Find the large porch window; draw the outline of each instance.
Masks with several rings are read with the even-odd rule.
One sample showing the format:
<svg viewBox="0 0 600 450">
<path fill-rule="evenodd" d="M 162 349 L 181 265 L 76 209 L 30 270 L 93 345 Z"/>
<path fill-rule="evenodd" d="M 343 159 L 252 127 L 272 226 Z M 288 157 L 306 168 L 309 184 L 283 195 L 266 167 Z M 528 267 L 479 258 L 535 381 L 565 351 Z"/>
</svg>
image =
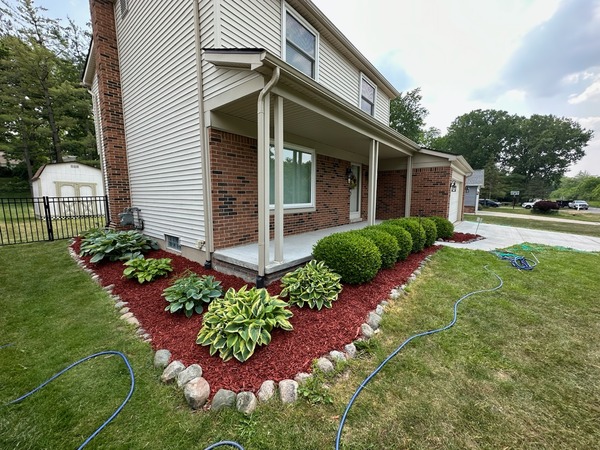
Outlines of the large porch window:
<svg viewBox="0 0 600 450">
<path fill-rule="evenodd" d="M 288 209 L 295 208 L 305 208 L 314 207 L 315 201 L 315 156 L 314 151 L 306 149 L 301 149 L 287 147 L 283 149 L 283 181 L 284 187 L 283 198 L 284 208 Z M 275 164 L 274 147 L 271 145 L 270 154 L 270 205 L 273 209 L 275 201 Z"/>
</svg>

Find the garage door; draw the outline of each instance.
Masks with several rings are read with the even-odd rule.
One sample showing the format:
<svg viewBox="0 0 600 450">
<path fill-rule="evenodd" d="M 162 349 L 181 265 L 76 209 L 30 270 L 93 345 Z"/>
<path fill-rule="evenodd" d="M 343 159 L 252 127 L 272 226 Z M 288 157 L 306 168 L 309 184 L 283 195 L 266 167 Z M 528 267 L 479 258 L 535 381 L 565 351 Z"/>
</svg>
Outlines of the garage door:
<svg viewBox="0 0 600 450">
<path fill-rule="evenodd" d="M 454 191 L 451 190 L 450 194 L 449 209 L 448 220 L 453 223 L 457 222 L 459 220 L 460 202 L 460 195 L 462 191 L 462 183 L 456 182 L 456 190 Z"/>
</svg>

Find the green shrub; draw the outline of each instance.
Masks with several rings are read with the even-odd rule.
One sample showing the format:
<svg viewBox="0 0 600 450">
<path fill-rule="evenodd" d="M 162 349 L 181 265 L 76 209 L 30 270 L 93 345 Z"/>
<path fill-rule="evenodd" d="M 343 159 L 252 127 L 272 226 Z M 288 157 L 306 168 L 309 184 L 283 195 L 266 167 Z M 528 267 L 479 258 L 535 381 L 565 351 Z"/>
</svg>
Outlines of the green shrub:
<svg viewBox="0 0 600 450">
<path fill-rule="evenodd" d="M 454 231 L 454 227 L 452 223 L 448 219 L 441 217 L 433 216 L 429 218 L 433 220 L 436 224 L 437 232 L 437 237 L 443 239 L 449 239 L 453 237 Z"/>
<path fill-rule="evenodd" d="M 367 282 L 371 280 L 375 277 L 381 266 L 381 255 L 376 245 L 369 239 L 352 232 L 344 232 L 330 235 L 318 241 L 313 248 L 313 257 L 318 261 L 322 261 L 332 270 L 340 275 L 343 282 L 351 284 L 359 284 Z"/>
<path fill-rule="evenodd" d="M 429 218 L 420 218 L 421 225 L 426 233 L 425 247 L 430 247 L 436 242 L 437 238 L 437 227 L 435 221 Z"/>
<path fill-rule="evenodd" d="M 266 289 L 258 289 L 254 287 L 248 290 L 246 285 L 236 291 L 232 288 L 228 289 L 223 298 L 216 299 L 211 302 L 203 317 L 203 325 L 198 334 L 196 343 L 205 346 L 210 346 L 210 355 L 218 354 L 225 362 L 234 357 L 241 362 L 248 360 L 254 352 L 257 345 L 268 345 L 271 340 L 271 332 L 274 327 L 278 327 L 288 331 L 294 329 L 288 319 L 294 315 L 287 309 L 288 304 L 275 296 L 270 296 Z"/>
<path fill-rule="evenodd" d="M 381 255 L 381 264 L 383 268 L 388 268 L 393 267 L 398 259 L 399 246 L 396 238 L 387 232 L 383 230 L 375 228 L 367 228 L 355 232 L 366 237 L 375 243 Z"/>
<path fill-rule="evenodd" d="M 158 259 L 150 258 L 146 259 L 142 258 L 135 258 L 128 261 L 124 264 L 126 267 L 123 272 L 124 276 L 129 279 L 136 278 L 139 283 L 149 282 L 160 276 L 167 276 L 172 270 L 170 258 L 162 258 Z"/>
<path fill-rule="evenodd" d="M 163 290 L 162 296 L 170 303 L 165 307 L 165 311 L 169 311 L 173 313 L 183 310 L 187 318 L 191 317 L 193 313 L 202 314 L 204 303 L 210 303 L 212 300 L 221 296 L 222 292 L 221 282 L 216 280 L 213 276 L 201 276 L 188 270 L 183 276 L 174 281 L 172 285 Z"/>
<path fill-rule="evenodd" d="M 389 224 L 383 223 L 372 227 L 368 227 L 365 229 L 375 229 L 384 231 L 387 233 L 392 235 L 396 240 L 399 248 L 398 253 L 397 260 L 400 261 L 406 260 L 406 259 L 411 252 L 413 245 L 412 238 L 409 232 L 404 228 L 400 226 Z"/>
<path fill-rule="evenodd" d="M 393 219 L 387 220 L 383 224 L 391 224 L 401 226 L 409 232 L 411 236 L 413 245 L 412 250 L 413 253 L 419 252 L 423 250 L 425 244 L 426 238 L 426 233 L 422 226 L 417 218 L 401 218 L 397 219 Z"/>
<path fill-rule="evenodd" d="M 153 240 L 134 230 L 126 231 L 117 231 L 109 229 L 95 229 L 83 234 L 80 247 L 80 256 L 91 256 L 90 263 L 96 263 L 106 258 L 112 261 L 120 260 L 125 261 L 141 257 L 143 253 L 153 249 L 159 249 L 158 244 Z"/>
<path fill-rule="evenodd" d="M 323 262 L 319 262 L 312 260 L 305 265 L 282 277 L 281 284 L 283 288 L 280 294 L 283 297 L 289 297 L 289 303 L 302 307 L 307 304 L 310 309 L 316 308 L 319 310 L 324 306 L 330 309 L 333 301 L 337 300 L 339 292 L 343 289 L 340 282 L 341 276 L 331 271 Z"/>
</svg>

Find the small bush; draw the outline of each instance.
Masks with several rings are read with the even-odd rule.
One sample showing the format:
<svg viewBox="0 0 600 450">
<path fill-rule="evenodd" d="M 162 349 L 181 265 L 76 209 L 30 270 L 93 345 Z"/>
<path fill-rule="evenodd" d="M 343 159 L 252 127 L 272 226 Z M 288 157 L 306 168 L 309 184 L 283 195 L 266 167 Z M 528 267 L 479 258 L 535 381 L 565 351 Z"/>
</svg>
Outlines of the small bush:
<svg viewBox="0 0 600 450">
<path fill-rule="evenodd" d="M 547 214 L 551 213 L 554 210 L 560 210 L 559 205 L 555 202 L 549 201 L 545 201 L 541 200 L 543 201 L 538 201 L 534 204 L 532 208 L 532 212 Z"/>
<path fill-rule="evenodd" d="M 366 237 L 375 243 L 381 255 L 381 264 L 383 268 L 388 268 L 393 267 L 398 259 L 399 246 L 396 238 L 387 232 L 383 230 L 375 228 L 367 228 L 355 232 Z"/>
<path fill-rule="evenodd" d="M 258 289 L 254 287 L 248 290 L 246 285 L 236 291 L 231 287 L 222 298 L 216 299 L 211 302 L 203 317 L 203 325 L 198 334 L 196 344 L 210 347 L 209 351 L 211 356 L 218 352 L 220 357 L 226 362 L 233 357 L 242 362 L 248 360 L 255 351 L 256 346 L 269 344 L 271 340 L 271 332 L 273 328 L 278 327 L 288 331 L 294 329 L 288 319 L 293 315 L 288 309 L 288 304 L 275 296 L 270 296 L 266 289 Z"/>
<path fill-rule="evenodd" d="M 333 301 L 337 300 L 339 292 L 343 289 L 340 282 L 341 276 L 331 271 L 323 262 L 319 262 L 312 260 L 305 265 L 282 277 L 281 284 L 283 288 L 280 294 L 283 297 L 289 297 L 289 303 L 302 307 L 306 305 L 312 309 L 316 308 L 319 310 L 324 306 L 330 309 Z"/>
<path fill-rule="evenodd" d="M 454 231 L 454 226 L 448 219 L 436 216 L 434 216 L 429 218 L 435 221 L 437 232 L 437 237 L 443 239 L 449 239 L 453 237 Z"/>
<path fill-rule="evenodd" d="M 152 249 L 159 249 L 158 244 L 153 240 L 134 230 L 126 231 L 117 231 L 109 229 L 93 229 L 83 234 L 81 242 L 80 251 L 80 256 L 91 256 L 90 263 L 96 263 L 106 258 L 111 261 L 127 261 L 132 259 L 141 257 L 142 254 Z"/>
<path fill-rule="evenodd" d="M 413 253 L 419 252 L 423 250 L 425 244 L 426 238 L 426 233 L 422 226 L 417 218 L 402 218 L 398 219 L 394 219 L 386 220 L 383 224 L 390 224 L 400 226 L 407 230 L 411 236 L 413 245 L 412 250 Z"/>
<path fill-rule="evenodd" d="M 313 257 L 318 261 L 322 261 L 332 270 L 340 275 L 343 282 L 351 284 L 358 284 L 365 283 L 371 280 L 375 277 L 381 266 L 381 255 L 377 247 L 372 241 L 365 237 L 352 232 L 344 232 L 330 235 L 318 241 L 313 248 Z"/>
<path fill-rule="evenodd" d="M 374 229 L 381 230 L 393 236 L 396 240 L 399 248 L 398 253 L 397 260 L 400 261 L 406 260 L 406 259 L 412 250 L 413 244 L 412 238 L 410 234 L 407 230 L 400 226 L 390 224 L 382 223 L 383 224 L 376 225 L 372 227 L 368 227 L 365 229 Z"/>
<path fill-rule="evenodd" d="M 216 280 L 213 276 L 201 276 L 188 270 L 183 276 L 174 281 L 172 285 L 163 290 L 162 296 L 170 303 L 165 307 L 165 311 L 169 311 L 172 313 L 183 311 L 189 319 L 194 313 L 201 314 L 203 311 L 204 304 L 210 303 L 214 299 L 220 297 L 222 294 L 221 282 Z"/>
<path fill-rule="evenodd" d="M 126 267 L 123 272 L 124 276 L 129 279 L 136 278 L 139 283 L 149 282 L 160 276 L 167 276 L 172 270 L 170 258 L 164 258 L 158 259 L 150 258 L 146 259 L 142 258 L 136 258 L 128 261 L 124 264 Z"/>
<path fill-rule="evenodd" d="M 430 247 L 436 242 L 437 238 L 437 227 L 435 221 L 429 218 L 421 218 L 420 220 L 421 224 L 426 234 L 425 247 Z"/>
</svg>

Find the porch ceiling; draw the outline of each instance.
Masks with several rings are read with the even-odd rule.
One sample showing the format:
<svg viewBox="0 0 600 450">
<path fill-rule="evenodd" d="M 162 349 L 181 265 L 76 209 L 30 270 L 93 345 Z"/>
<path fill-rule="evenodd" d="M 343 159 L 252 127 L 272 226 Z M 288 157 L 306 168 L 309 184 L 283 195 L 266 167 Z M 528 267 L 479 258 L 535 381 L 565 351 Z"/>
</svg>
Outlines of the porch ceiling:
<svg viewBox="0 0 600 450">
<path fill-rule="evenodd" d="M 302 145 L 306 145 L 312 142 L 314 147 L 321 150 L 329 148 L 348 152 L 356 155 L 361 159 L 368 157 L 371 140 L 369 136 L 304 106 L 284 98 L 283 116 L 284 120 L 284 134 L 286 140 Z M 233 101 L 214 110 L 222 117 L 228 118 L 231 123 L 242 122 L 247 124 L 246 134 L 256 137 L 257 127 L 257 102 L 258 94 L 253 94 Z M 386 159 L 402 157 L 406 155 L 381 141 L 379 149 L 379 159 Z M 271 117 L 273 117 L 273 101 L 271 107 Z"/>
</svg>

